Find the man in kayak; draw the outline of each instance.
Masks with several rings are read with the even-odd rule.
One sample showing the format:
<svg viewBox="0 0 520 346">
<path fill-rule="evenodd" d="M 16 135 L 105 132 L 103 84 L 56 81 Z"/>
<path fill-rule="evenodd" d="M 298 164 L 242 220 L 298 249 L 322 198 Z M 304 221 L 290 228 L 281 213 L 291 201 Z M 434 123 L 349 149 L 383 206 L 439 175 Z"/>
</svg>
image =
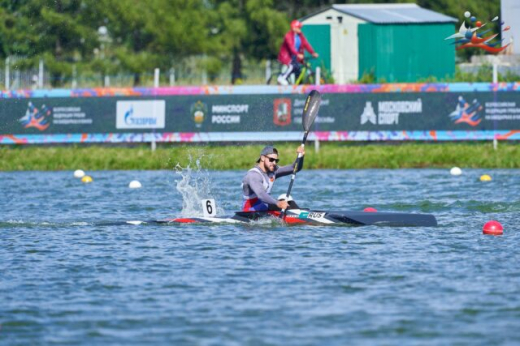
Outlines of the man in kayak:
<svg viewBox="0 0 520 346">
<path fill-rule="evenodd" d="M 272 188 L 275 180 L 281 177 L 292 174 L 297 161 L 290 165 L 279 167 L 277 164 L 279 161 L 277 149 L 272 146 L 265 146 L 261 152 L 255 167 L 249 170 L 243 179 L 242 187 L 243 189 L 243 200 L 242 211 L 253 211 L 284 210 L 292 206 L 297 207 L 295 203 L 290 203 L 285 200 L 275 200 L 270 194 Z M 302 154 L 297 170 L 300 171 L 303 166 L 303 160 L 305 152 L 303 146 L 299 146 L 296 152 Z"/>
</svg>

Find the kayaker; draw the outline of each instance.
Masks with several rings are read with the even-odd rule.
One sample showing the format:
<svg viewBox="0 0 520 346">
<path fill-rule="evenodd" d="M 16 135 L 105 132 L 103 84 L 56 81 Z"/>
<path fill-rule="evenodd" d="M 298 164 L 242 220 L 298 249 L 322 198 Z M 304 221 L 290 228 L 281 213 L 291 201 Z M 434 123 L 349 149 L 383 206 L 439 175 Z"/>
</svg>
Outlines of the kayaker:
<svg viewBox="0 0 520 346">
<path fill-rule="evenodd" d="M 297 162 L 296 159 L 293 164 L 280 167 L 276 164 L 279 162 L 278 150 L 272 146 L 265 146 L 261 152 L 256 166 L 249 170 L 243 179 L 242 185 L 243 191 L 243 200 L 242 211 L 257 211 L 278 210 L 294 208 L 299 208 L 293 201 L 277 200 L 270 196 L 271 191 L 275 180 L 284 176 L 291 175 Z M 304 147 L 300 145 L 297 149 L 297 153 L 305 154 Z M 298 166 L 297 171 L 301 170 L 303 166 L 303 155 Z"/>
</svg>

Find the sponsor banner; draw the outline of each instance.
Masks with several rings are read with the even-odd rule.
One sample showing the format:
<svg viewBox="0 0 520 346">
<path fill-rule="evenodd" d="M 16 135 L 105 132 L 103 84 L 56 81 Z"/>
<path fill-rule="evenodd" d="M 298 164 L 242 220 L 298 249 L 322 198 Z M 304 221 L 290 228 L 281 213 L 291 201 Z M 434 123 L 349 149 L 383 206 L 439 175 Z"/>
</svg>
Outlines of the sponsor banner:
<svg viewBox="0 0 520 346">
<path fill-rule="evenodd" d="M 109 134 L 115 138 L 117 134 L 125 134 L 124 138 L 138 138 L 146 133 L 181 134 L 182 140 L 186 142 L 184 134 L 199 134 L 210 141 L 220 137 L 224 140 L 266 140 L 267 134 L 278 133 L 282 139 L 286 133 L 297 133 L 302 131 L 302 114 L 307 94 L 260 94 L 210 95 L 169 95 L 150 98 L 131 96 L 28 98 L 8 98 L 0 100 L 0 135 L 26 138 L 30 135 L 42 135 L 49 140 L 63 134 L 69 135 L 80 134 L 86 138 L 94 138 L 92 134 Z M 520 93 L 513 91 L 488 92 L 480 91 L 457 91 L 453 92 L 438 92 L 324 93 L 319 113 L 313 128 L 316 133 L 343 134 L 326 136 L 321 140 L 389 140 L 398 139 L 443 140 L 437 136 L 420 136 L 416 133 L 470 133 L 486 135 L 464 135 L 456 139 L 489 139 L 489 133 L 515 131 L 520 129 Z M 233 139 L 233 134 L 246 134 L 243 139 Z M 353 136 L 354 133 L 371 134 Z M 389 133 L 399 133 L 404 135 L 389 135 Z"/>
<path fill-rule="evenodd" d="M 165 128 L 165 100 L 152 101 L 132 100 L 130 101 L 117 101 L 116 108 L 116 129 L 161 129 Z"/>
<path fill-rule="evenodd" d="M 306 95 L 312 90 L 317 90 L 323 94 L 383 93 L 423 93 L 476 92 L 502 92 L 507 91 L 520 92 L 520 81 L 511 83 L 499 83 L 495 84 L 487 83 L 404 83 L 369 84 L 326 85 L 303 85 L 273 86 L 265 85 L 215 86 L 183 86 L 152 88 L 137 87 L 133 88 L 96 88 L 74 89 L 47 89 L 25 90 L 14 90 L 0 91 L 0 99 L 60 98 L 73 97 L 89 98 L 106 97 L 128 97 L 159 98 L 170 96 L 193 95 L 290 95 L 302 94 Z"/>
<path fill-rule="evenodd" d="M 0 134 L 40 134 L 75 133 L 113 132 L 115 128 L 115 100 L 111 99 L 85 98 L 62 98 L 44 99 L 36 98 L 34 99 L 6 99 L 0 100 Z"/>
<path fill-rule="evenodd" d="M 7 144 L 37 144 L 60 143 L 140 143 L 155 142 L 174 143 L 235 142 L 250 142 L 255 141 L 259 142 L 272 141 L 301 141 L 302 135 L 301 131 L 281 132 L 220 132 L 198 133 L 109 133 L 77 134 L 21 135 L 0 135 L 0 145 Z M 381 131 L 377 132 L 367 131 L 330 131 L 310 132 L 308 141 L 408 141 L 412 140 L 429 141 L 492 140 L 520 140 L 520 130 L 516 131 L 402 131 L 398 132 L 392 131 Z"/>
</svg>

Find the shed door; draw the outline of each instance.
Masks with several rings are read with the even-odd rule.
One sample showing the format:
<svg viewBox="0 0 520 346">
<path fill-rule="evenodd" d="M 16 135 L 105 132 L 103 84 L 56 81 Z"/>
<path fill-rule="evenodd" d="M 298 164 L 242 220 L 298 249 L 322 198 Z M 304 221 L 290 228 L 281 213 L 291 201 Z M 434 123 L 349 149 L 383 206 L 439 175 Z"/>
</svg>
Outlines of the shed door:
<svg viewBox="0 0 520 346">
<path fill-rule="evenodd" d="M 436 38 L 449 36 L 455 29 L 452 23 L 438 23 L 434 24 L 402 24 L 386 25 L 362 24 L 358 25 L 359 47 L 359 79 L 365 73 L 374 75 L 377 82 L 416 82 L 422 79 L 431 78 L 443 79 L 454 74 L 455 62 L 455 49 L 453 45 Z"/>
<path fill-rule="evenodd" d="M 323 68 L 323 65 L 329 72 L 331 67 L 331 38 L 330 25 L 327 24 L 323 25 L 319 25 L 305 24 L 302 28 L 303 33 L 315 51 L 319 54 L 319 58 L 310 60 L 310 61 L 314 69 L 316 66 Z"/>
</svg>

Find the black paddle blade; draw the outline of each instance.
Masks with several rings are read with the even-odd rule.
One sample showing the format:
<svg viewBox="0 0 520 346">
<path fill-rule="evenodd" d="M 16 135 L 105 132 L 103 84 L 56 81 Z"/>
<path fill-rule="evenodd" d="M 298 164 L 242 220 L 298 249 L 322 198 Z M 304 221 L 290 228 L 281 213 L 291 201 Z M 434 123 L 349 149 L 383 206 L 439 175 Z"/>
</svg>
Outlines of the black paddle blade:
<svg viewBox="0 0 520 346">
<path fill-rule="evenodd" d="M 303 127 L 306 132 L 310 130 L 310 128 L 314 122 L 319 110 L 321 102 L 321 94 L 316 90 L 312 90 L 307 97 L 304 108 L 302 118 Z"/>
</svg>

